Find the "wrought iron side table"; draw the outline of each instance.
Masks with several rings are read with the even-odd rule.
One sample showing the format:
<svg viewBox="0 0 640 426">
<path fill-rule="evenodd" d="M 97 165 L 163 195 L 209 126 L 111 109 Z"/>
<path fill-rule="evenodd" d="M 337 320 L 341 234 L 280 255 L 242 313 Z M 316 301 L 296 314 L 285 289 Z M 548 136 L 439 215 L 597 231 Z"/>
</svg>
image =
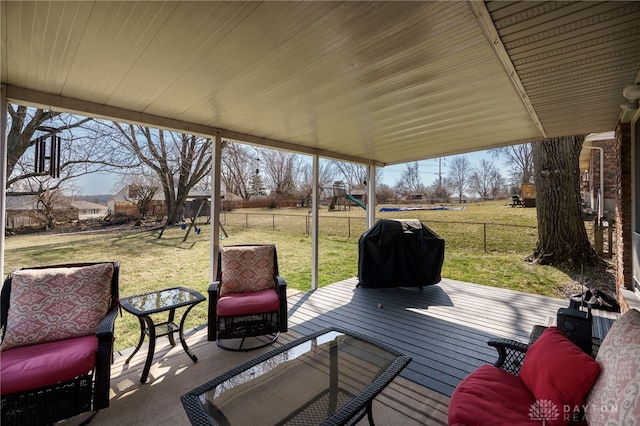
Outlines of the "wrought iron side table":
<svg viewBox="0 0 640 426">
<path fill-rule="evenodd" d="M 137 317 L 140 323 L 141 330 L 140 339 L 135 349 L 125 362 L 127 364 L 142 346 L 145 336 L 149 335 L 149 346 L 146 360 L 141 377 L 140 382 L 145 383 L 148 377 L 155 350 L 155 342 L 158 337 L 167 336 L 171 345 L 175 347 L 174 333 L 178 332 L 181 344 L 184 350 L 193 361 L 197 363 L 197 357 L 190 352 L 183 335 L 184 322 L 190 310 L 199 303 L 205 300 L 204 296 L 197 291 L 182 287 L 175 287 L 132 296 L 121 299 L 121 304 L 124 309 Z M 169 312 L 167 321 L 155 324 L 150 315 L 167 311 Z M 181 319 L 179 327 L 174 321 L 176 308 L 187 307 Z"/>
</svg>

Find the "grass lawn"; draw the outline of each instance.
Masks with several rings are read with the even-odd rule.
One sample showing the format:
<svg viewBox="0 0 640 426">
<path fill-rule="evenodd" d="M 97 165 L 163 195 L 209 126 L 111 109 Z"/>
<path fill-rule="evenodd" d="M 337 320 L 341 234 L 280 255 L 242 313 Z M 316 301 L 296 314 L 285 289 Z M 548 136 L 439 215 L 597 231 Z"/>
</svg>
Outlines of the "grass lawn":
<svg viewBox="0 0 640 426">
<path fill-rule="evenodd" d="M 168 228 L 160 240 L 158 231 L 130 229 L 124 232 L 41 234 L 11 236 L 5 239 L 5 273 L 17 267 L 70 262 L 117 260 L 121 262 L 120 285 L 121 297 L 173 286 L 186 286 L 205 294 L 209 283 L 210 229 L 206 224 L 200 234 L 191 233 L 186 242 L 182 242 L 185 232 L 178 227 Z M 556 297 L 581 290 L 570 274 L 552 267 L 533 265 L 523 260 L 533 247 L 505 252 L 488 252 L 467 248 L 462 224 L 439 228 L 437 221 L 485 222 L 535 226 L 535 209 L 512 209 L 504 202 L 468 206 L 463 210 L 441 211 L 415 211 L 390 214 L 376 213 L 377 217 L 418 218 L 445 238 L 446 246 L 442 277 Z M 273 243 L 277 245 L 280 273 L 287 281 L 290 288 L 306 291 L 310 289 L 311 269 L 311 238 L 302 232 L 269 227 L 261 228 L 227 224 L 225 228 L 229 236 L 221 241 L 222 245 L 250 243 Z M 357 275 L 358 241 L 359 234 L 348 237 L 331 232 L 348 216 L 358 220 L 364 218 L 364 209 L 328 213 L 325 208 L 321 213 L 321 225 L 319 277 L 321 286 Z M 125 312 L 116 322 L 117 349 L 134 346 L 139 336 L 139 324 L 134 316 Z M 192 327 L 207 323 L 206 301 L 192 309 L 185 327 Z M 260 210 L 251 212 L 269 214 L 273 225 L 273 214 L 306 216 L 308 211 L 304 209 Z M 460 241 L 455 244 L 449 242 L 454 238 Z M 290 219 L 283 222 L 295 222 Z"/>
</svg>

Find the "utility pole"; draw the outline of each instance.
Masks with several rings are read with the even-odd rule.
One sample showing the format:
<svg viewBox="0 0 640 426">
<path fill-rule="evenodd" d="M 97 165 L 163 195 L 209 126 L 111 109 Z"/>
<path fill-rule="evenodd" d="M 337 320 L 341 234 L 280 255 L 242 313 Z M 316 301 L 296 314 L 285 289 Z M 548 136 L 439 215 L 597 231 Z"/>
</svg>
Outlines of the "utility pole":
<svg viewBox="0 0 640 426">
<path fill-rule="evenodd" d="M 441 188 L 442 186 L 442 175 L 444 174 L 442 171 L 442 164 L 444 159 L 445 158 L 441 157 L 439 159 L 438 157 L 439 166 L 439 170 L 437 174 L 438 176 L 438 187 Z"/>
</svg>

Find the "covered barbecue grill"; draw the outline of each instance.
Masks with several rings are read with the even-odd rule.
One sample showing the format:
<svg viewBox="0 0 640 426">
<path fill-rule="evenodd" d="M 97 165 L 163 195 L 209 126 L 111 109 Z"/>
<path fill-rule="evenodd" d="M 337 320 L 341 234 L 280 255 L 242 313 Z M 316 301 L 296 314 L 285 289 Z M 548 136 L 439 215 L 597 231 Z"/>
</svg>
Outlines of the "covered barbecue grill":
<svg viewBox="0 0 640 426">
<path fill-rule="evenodd" d="M 420 287 L 438 283 L 441 279 L 441 270 L 444 259 L 444 240 L 434 232 L 416 219 L 395 220 L 391 219 L 381 219 L 371 228 L 361 236 L 358 243 L 359 249 L 358 274 L 360 286 L 374 288 L 397 287 Z"/>
</svg>

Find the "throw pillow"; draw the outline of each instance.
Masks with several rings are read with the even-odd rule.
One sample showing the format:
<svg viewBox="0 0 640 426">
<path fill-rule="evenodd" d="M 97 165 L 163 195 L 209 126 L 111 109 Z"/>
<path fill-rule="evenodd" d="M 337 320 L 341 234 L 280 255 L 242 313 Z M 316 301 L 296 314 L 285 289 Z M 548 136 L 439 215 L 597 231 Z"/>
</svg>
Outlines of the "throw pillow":
<svg viewBox="0 0 640 426">
<path fill-rule="evenodd" d="M 271 245 L 262 245 L 258 246 L 234 246 L 221 248 L 221 265 L 222 271 L 221 294 L 252 292 L 274 288 L 275 284 L 274 278 L 275 274 L 274 266 L 275 246 Z"/>
<path fill-rule="evenodd" d="M 519 375 L 522 380 L 529 390 L 534 394 L 539 413 L 549 426 L 568 425 L 570 415 L 580 410 L 586 395 L 592 387 L 597 378 L 601 368 L 598 363 L 573 343 L 555 327 L 549 327 L 529 349 L 526 354 Z"/>
<path fill-rule="evenodd" d="M 640 423 L 640 312 L 634 309 L 627 312 L 615 321 L 600 347 L 596 359 L 601 365 L 601 373 L 586 400 L 586 413 L 589 426 L 616 425 L 630 425 Z"/>
<path fill-rule="evenodd" d="M 113 263 L 102 263 L 94 265 L 79 267 L 28 269 L 19 270 L 13 273 L 7 322 L 4 338 L 0 346 L 0 352 L 15 347 L 54 341 L 96 333 L 100 321 L 106 316 L 111 304 L 111 283 L 113 272 Z"/>
</svg>

